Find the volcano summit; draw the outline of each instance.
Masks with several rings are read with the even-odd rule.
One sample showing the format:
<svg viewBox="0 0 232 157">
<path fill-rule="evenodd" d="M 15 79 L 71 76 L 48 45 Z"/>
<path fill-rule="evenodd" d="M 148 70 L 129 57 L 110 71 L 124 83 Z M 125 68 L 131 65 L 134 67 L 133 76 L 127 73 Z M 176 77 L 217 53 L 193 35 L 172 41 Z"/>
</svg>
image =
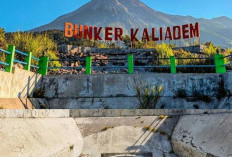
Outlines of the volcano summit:
<svg viewBox="0 0 232 157">
<path fill-rule="evenodd" d="M 42 31 L 55 29 L 64 30 L 64 26 L 65 22 L 76 23 L 84 25 L 94 26 L 101 27 L 118 27 L 123 28 L 125 34 L 130 34 L 131 28 L 137 28 L 141 30 L 145 28 L 151 29 L 154 27 L 158 28 L 161 27 L 175 26 L 199 22 L 200 26 L 201 34 L 201 42 L 211 41 L 215 44 L 226 47 L 232 46 L 232 19 L 225 17 L 220 17 L 212 19 L 196 18 L 189 16 L 169 15 L 152 9 L 140 1 L 138 0 L 93 0 L 76 10 L 68 14 L 62 16 L 58 18 L 52 22 L 46 25 L 34 29 L 31 31 Z M 142 32 L 138 35 L 142 36 Z"/>
</svg>

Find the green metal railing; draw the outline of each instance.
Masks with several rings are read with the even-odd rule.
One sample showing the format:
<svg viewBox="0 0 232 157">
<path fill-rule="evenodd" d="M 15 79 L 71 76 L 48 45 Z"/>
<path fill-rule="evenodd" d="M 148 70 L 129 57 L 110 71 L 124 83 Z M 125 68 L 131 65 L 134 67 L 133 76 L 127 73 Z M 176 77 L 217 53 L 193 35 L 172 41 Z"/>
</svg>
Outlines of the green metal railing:
<svg viewBox="0 0 232 157">
<path fill-rule="evenodd" d="M 232 63 L 226 64 L 225 63 L 224 59 L 230 57 L 232 57 L 232 55 L 225 56 L 218 54 L 214 55 L 214 57 L 206 58 L 176 58 L 173 56 L 172 56 L 169 58 L 156 58 L 159 60 L 165 60 L 169 61 L 169 65 L 165 65 L 145 66 L 136 66 L 134 63 L 134 59 L 133 54 L 128 54 L 127 57 L 127 59 L 102 59 L 95 58 L 93 59 L 90 55 L 86 56 L 86 61 L 85 59 L 86 65 L 84 68 L 83 66 L 77 67 L 49 67 L 49 69 L 80 69 L 85 68 L 86 71 L 84 72 L 88 75 L 90 75 L 91 74 L 93 69 L 107 69 L 105 68 L 114 69 L 127 69 L 129 75 L 134 73 L 134 69 L 147 68 L 169 68 L 171 73 L 174 74 L 178 73 L 177 72 L 177 68 L 215 68 L 216 73 L 217 73 L 221 74 L 226 73 L 226 66 L 231 65 Z M 92 62 L 98 60 L 103 61 L 107 60 L 106 61 L 116 60 L 114 61 L 122 60 L 126 61 L 127 60 L 127 66 L 104 66 L 92 67 Z M 188 60 L 186 59 L 199 60 L 204 60 L 208 59 L 209 60 L 214 60 L 214 64 L 210 65 L 180 65 L 176 64 L 177 62 L 177 60 Z M 72 59 L 67 59 L 63 60 L 48 60 L 52 62 L 53 61 L 84 61 L 83 59 L 78 60 Z M 136 58 L 137 60 L 140 58 Z M 144 58 L 142 59 L 147 59 L 145 58 Z"/>
<path fill-rule="evenodd" d="M 134 58 L 133 54 L 127 54 L 127 58 L 121 59 L 103 59 L 93 58 L 92 58 L 91 54 L 86 56 L 85 60 L 81 59 L 78 60 L 74 59 L 53 60 L 49 60 L 49 56 L 42 56 L 39 58 L 34 57 L 31 52 L 26 53 L 15 49 L 15 46 L 11 45 L 10 45 L 8 49 L 8 51 L 1 49 L 0 50 L 0 51 L 5 53 L 6 55 L 6 63 L 1 61 L 0 60 L 0 64 L 5 66 L 5 71 L 7 72 L 11 72 L 11 74 L 13 70 L 13 66 L 14 62 L 19 63 L 24 65 L 24 69 L 28 71 L 30 71 L 32 67 L 33 68 L 37 69 L 37 72 L 42 75 L 47 75 L 48 71 L 48 70 L 55 69 L 79 69 L 85 68 L 85 73 L 85 74 L 89 75 L 92 73 L 92 69 L 100 69 L 104 68 L 117 69 L 127 69 L 129 75 L 134 73 L 134 69 L 147 68 L 167 68 L 171 70 L 169 71 L 173 74 L 177 73 L 177 68 L 215 68 L 216 73 L 222 74 L 226 73 L 226 66 L 228 66 L 232 65 L 232 62 L 225 64 L 225 58 L 227 58 L 232 57 L 232 55 L 224 56 L 220 54 L 217 54 L 210 58 L 175 58 L 175 56 L 171 56 L 170 58 L 157 58 L 159 62 L 161 60 L 165 60 L 169 61 L 169 65 L 165 65 L 145 66 L 137 66 L 136 67 L 134 59 L 138 60 L 141 58 Z M 94 67 L 92 66 L 92 62 L 97 60 L 103 61 L 105 60 L 109 61 L 110 60 L 122 60 L 127 61 L 127 66 L 102 66 Z M 186 60 L 189 59 L 193 59 L 191 60 L 198 59 L 196 60 L 207 59 L 214 60 L 214 64 L 210 65 L 178 65 L 177 62 L 179 60 Z M 49 67 L 49 62 L 53 62 L 56 61 L 78 61 L 85 62 L 85 67 L 84 66 L 74 67 L 65 66 L 59 67 Z M 15 53 L 25 56 L 25 60 L 23 61 L 22 61 L 15 59 Z M 32 64 L 32 59 L 38 62 L 37 66 Z M 147 58 L 142 58 L 145 59 Z"/>
<path fill-rule="evenodd" d="M 13 71 L 13 67 L 14 63 L 19 63 L 23 65 L 25 70 L 30 71 L 32 67 L 33 68 L 37 69 L 37 72 L 40 74 L 45 75 L 47 74 L 48 66 L 48 58 L 47 56 L 43 56 L 39 58 L 32 56 L 32 52 L 27 52 L 29 53 L 22 52 L 14 48 L 16 47 L 12 45 L 10 45 L 7 50 L 0 49 L 0 52 L 2 52 L 6 54 L 6 62 L 4 62 L 0 61 L 0 64 L 5 66 L 5 71 L 8 72 L 12 73 Z M 23 61 L 19 61 L 21 60 L 16 59 L 16 54 L 18 54 L 25 57 L 25 60 Z M 38 65 L 34 65 L 32 64 L 32 60 L 34 60 L 38 62 Z"/>
</svg>

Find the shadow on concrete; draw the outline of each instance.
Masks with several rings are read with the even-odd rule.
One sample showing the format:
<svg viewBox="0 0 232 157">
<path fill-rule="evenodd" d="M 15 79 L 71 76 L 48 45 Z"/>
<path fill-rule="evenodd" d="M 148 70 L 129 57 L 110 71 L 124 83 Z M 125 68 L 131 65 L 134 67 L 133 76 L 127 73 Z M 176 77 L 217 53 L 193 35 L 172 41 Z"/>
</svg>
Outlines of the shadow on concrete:
<svg viewBox="0 0 232 157">
<path fill-rule="evenodd" d="M 20 93 L 18 93 L 18 97 L 21 102 L 23 105 L 25 109 L 30 109 L 28 108 L 29 104 L 32 108 L 37 108 L 37 106 L 35 105 L 35 101 L 33 104 L 33 101 L 27 98 L 31 98 L 33 97 L 33 93 L 34 89 L 35 89 L 39 86 L 37 85 L 41 78 L 39 80 L 38 78 L 38 74 L 34 73 L 33 76 L 29 76 L 28 79 L 27 85 L 24 87 Z M 25 101 L 22 100 L 22 96 L 25 100 Z M 23 96 L 21 95 L 24 94 Z"/>
<path fill-rule="evenodd" d="M 4 76 L 2 78 L 2 82 L 5 84 L 2 89 L 2 94 L 0 100 L 0 107 L 4 109 L 33 109 L 38 108 L 38 106 L 36 102 L 38 100 L 33 99 L 33 93 L 37 88 L 38 90 L 41 82 L 41 75 L 34 73 L 25 71 L 25 70 L 17 68 L 18 69 L 14 69 L 14 73 L 11 74 L 4 72 L 0 75 Z"/>
</svg>

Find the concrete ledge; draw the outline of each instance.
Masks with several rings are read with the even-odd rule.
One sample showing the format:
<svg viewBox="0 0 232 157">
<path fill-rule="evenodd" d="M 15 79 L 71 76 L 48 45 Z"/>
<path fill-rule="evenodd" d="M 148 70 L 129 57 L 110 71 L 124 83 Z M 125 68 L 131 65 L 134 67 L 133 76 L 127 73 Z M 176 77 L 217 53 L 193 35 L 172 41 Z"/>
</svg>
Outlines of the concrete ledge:
<svg viewBox="0 0 232 157">
<path fill-rule="evenodd" d="M 69 110 L 41 110 L 37 109 L 33 110 L 26 110 L 22 109 L 18 110 L 14 110 L 2 109 L 4 110 L 0 110 L 0 118 L 65 118 L 70 117 L 70 114 Z"/>
<path fill-rule="evenodd" d="M 185 110 L 181 109 L 177 110 L 173 109 L 167 110 L 159 109 L 155 110 L 147 109 L 148 110 L 140 109 L 103 109 L 80 109 L 78 110 L 70 110 L 70 116 L 73 117 L 118 117 L 137 116 L 149 116 L 168 115 L 176 116 L 185 115 L 192 115 L 209 114 L 228 113 L 232 113 L 232 110 L 223 109 L 217 110 L 219 109 L 214 109 L 196 110 L 191 109 L 189 110 Z"/>
<path fill-rule="evenodd" d="M 0 118 L 57 118 L 78 117 L 121 117 L 142 116 L 150 116 L 169 115 L 173 116 L 190 115 L 214 114 L 225 113 L 232 113 L 232 110 L 222 109 L 221 110 L 215 109 L 195 110 L 191 109 L 189 110 L 177 109 L 179 110 L 172 109 L 168 110 L 158 109 L 150 110 L 152 109 L 70 109 L 44 109 L 46 110 L 39 109 L 29 110 L 21 109 L 17 110 L 3 109 L 4 110 L 0 110 Z"/>
<path fill-rule="evenodd" d="M 3 109 L 40 109 L 41 107 L 45 107 L 47 106 L 47 102 L 46 99 L 40 98 L 0 98 L 0 108 Z"/>
</svg>

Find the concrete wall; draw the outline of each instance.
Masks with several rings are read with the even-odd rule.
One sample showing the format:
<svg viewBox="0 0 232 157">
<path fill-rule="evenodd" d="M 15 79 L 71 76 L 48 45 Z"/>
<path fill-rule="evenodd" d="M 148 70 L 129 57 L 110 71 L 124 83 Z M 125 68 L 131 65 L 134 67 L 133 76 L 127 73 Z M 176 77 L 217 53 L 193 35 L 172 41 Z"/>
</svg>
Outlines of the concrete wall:
<svg viewBox="0 0 232 157">
<path fill-rule="evenodd" d="M 192 115 L 186 116 L 182 116 L 179 121 L 175 129 L 172 137 L 173 149 L 179 156 L 184 157 L 205 157 L 209 156 L 216 157 L 230 157 L 232 153 L 231 144 L 232 146 L 232 114 L 219 114 L 215 115 L 202 115 L 198 116 Z"/>
<path fill-rule="evenodd" d="M 76 122 L 79 127 L 82 134 L 84 138 L 84 143 L 82 151 L 83 156 L 88 154 L 88 157 L 101 157 L 102 154 L 108 155 L 113 154 L 117 155 L 121 154 L 133 155 L 133 153 L 139 153 L 141 157 L 164 157 L 162 156 L 171 157 L 176 157 L 175 153 L 170 153 L 172 150 L 172 148 L 169 136 L 170 136 L 178 120 L 178 117 L 167 118 L 159 119 L 156 115 L 151 117 L 130 117 L 98 118 L 75 118 Z M 150 153 L 152 156 L 146 156 L 146 153 Z M 148 130 L 144 129 L 149 126 Z M 160 133 L 163 132 L 164 134 Z M 107 127 L 107 129 L 104 128 Z"/>
<path fill-rule="evenodd" d="M 162 85 L 164 89 L 156 108 L 177 109 L 192 109 L 196 108 L 203 109 L 230 109 L 232 101 L 230 97 L 232 93 L 232 73 L 230 72 L 223 75 L 215 74 L 159 74 L 155 73 L 139 74 L 130 75 L 126 74 L 116 74 L 78 75 L 47 76 L 41 77 L 40 75 L 17 68 L 15 68 L 14 73 L 0 72 L 1 83 L 0 86 L 0 108 L 17 109 L 47 108 L 56 109 L 135 109 L 139 108 L 139 102 L 135 95 L 136 84 L 141 80 L 147 82 L 151 85 L 155 84 Z M 34 90 L 41 91 L 45 91 L 45 95 L 41 95 L 45 99 L 26 99 L 28 96 L 31 97 Z M 196 91 L 200 97 L 203 95 L 210 98 L 210 102 L 205 101 L 198 98 L 194 98 Z M 227 97 L 223 98 L 219 100 L 216 98 L 222 90 L 225 90 Z M 179 90 L 186 92 L 186 98 L 182 98 L 178 97 Z"/>
<path fill-rule="evenodd" d="M 69 109 L 128 109 L 139 108 L 139 102 L 135 95 L 136 84 L 137 85 L 139 81 L 147 82 L 151 85 L 157 84 L 158 85 L 162 85 L 164 89 L 161 95 L 162 96 L 157 105 L 157 108 L 176 109 L 182 109 L 180 108 L 189 109 L 230 109 L 232 100 L 228 96 L 232 91 L 230 87 L 232 86 L 232 75 L 230 71 L 229 73 L 223 75 L 215 74 L 163 74 L 153 73 L 129 75 L 125 74 L 113 74 L 79 75 L 48 76 L 44 77 L 42 84 L 42 90 L 46 90 L 44 97 L 47 98 L 49 108 L 62 109 L 68 108 Z M 203 96 L 210 99 L 210 101 L 201 100 L 195 96 L 197 92 L 198 97 Z M 180 98 L 179 93 L 183 90 L 186 94 L 186 98 Z M 220 99 L 216 98 L 220 94 L 227 97 Z M 223 95 L 222 90 L 227 92 Z"/>
<path fill-rule="evenodd" d="M 0 81 L 1 79 L 0 88 L 0 98 L 27 98 L 28 95 L 30 95 L 35 87 L 35 86 L 39 86 L 39 82 L 41 78 L 41 76 L 32 72 L 29 72 L 25 70 L 18 68 L 15 67 L 14 69 L 14 73 L 11 73 L 0 71 Z"/>
<path fill-rule="evenodd" d="M 51 110 L 53 111 L 45 110 L 1 110 L 0 113 L 1 116 L 0 121 L 0 156 L 3 157 L 41 157 L 76 157 L 80 155 L 83 143 L 83 139 L 81 134 L 73 118 L 69 118 L 69 112 L 65 110 Z"/>
<path fill-rule="evenodd" d="M 108 97 L 122 97 L 135 96 L 134 92 L 135 88 L 133 81 L 136 80 L 141 80 L 145 82 L 149 82 L 151 84 L 156 84 L 161 85 L 165 88 L 161 96 L 170 97 L 176 96 L 179 89 L 185 90 L 188 97 L 194 96 L 195 91 L 208 96 L 215 96 L 218 94 L 219 84 L 221 80 L 220 75 L 216 74 L 163 74 L 152 73 L 148 74 L 136 74 L 132 75 L 124 74 L 111 74 L 81 75 L 74 75 L 52 76 L 48 76 L 44 78 L 42 86 L 45 91 L 45 98 L 76 98 L 85 97 L 89 98 Z"/>
<path fill-rule="evenodd" d="M 79 157 L 101 157 L 101 153 L 107 157 L 119 154 L 132 154 L 139 153 L 141 157 L 174 157 L 178 156 L 183 157 L 221 157 L 230 156 L 231 152 L 231 139 L 232 113 L 216 113 L 219 112 L 231 112 L 231 110 L 204 110 L 204 114 L 202 114 L 203 110 L 198 111 L 190 110 L 174 111 L 176 110 L 119 110 L 114 113 L 115 110 L 37 110 L 0 110 L 0 156 L 14 157 L 16 156 L 21 157 L 42 157 Z M 160 114 L 174 115 L 172 116 L 154 116 Z M 182 114 L 192 114 L 182 116 Z M 92 115 L 96 117 L 87 117 Z M 115 117 L 117 116 L 125 116 L 123 117 Z M 107 116 L 105 117 L 98 117 L 99 116 Z"/>
<path fill-rule="evenodd" d="M 82 155 L 85 157 L 100 157 L 101 154 L 126 154 L 140 152 L 152 152 L 153 157 L 173 156 L 186 157 L 230 157 L 232 153 L 231 148 L 231 136 L 232 114 L 228 114 L 210 114 L 179 116 L 172 116 L 174 117 L 160 119 L 154 116 L 146 117 L 140 117 L 142 116 L 135 117 L 93 118 L 75 118 L 77 124 L 84 138 L 84 143 L 82 151 Z M 158 128 L 158 132 L 154 133 L 154 132 L 142 129 L 149 125 L 151 129 Z M 165 132 L 167 135 L 163 135 L 159 132 Z M 103 129 L 107 126 L 108 129 Z"/>
</svg>

